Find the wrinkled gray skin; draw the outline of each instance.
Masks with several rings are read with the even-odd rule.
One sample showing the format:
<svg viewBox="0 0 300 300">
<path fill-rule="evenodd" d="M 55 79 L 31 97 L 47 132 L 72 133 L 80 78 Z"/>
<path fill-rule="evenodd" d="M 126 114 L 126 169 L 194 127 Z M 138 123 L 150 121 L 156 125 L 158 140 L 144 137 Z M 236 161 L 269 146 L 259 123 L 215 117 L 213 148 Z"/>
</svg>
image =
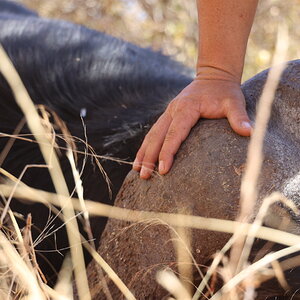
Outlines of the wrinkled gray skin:
<svg viewBox="0 0 300 300">
<path fill-rule="evenodd" d="M 132 171 L 127 177 L 118 195 L 115 205 L 126 208 L 173 213 L 182 212 L 189 212 L 194 215 L 234 220 L 239 210 L 239 189 L 249 138 L 239 136 L 233 132 L 226 120 L 200 120 L 180 149 L 170 173 L 162 177 L 157 175 L 146 181 L 139 179 L 138 173 Z M 165 225 L 133 224 L 110 219 L 101 239 L 101 245 L 98 251 L 108 263 L 117 273 L 138 299 L 163 299 L 169 294 L 155 282 L 155 272 L 167 266 L 176 270 L 176 256 L 169 229 Z M 300 146 L 300 61 L 293 61 L 288 65 L 277 90 L 267 134 L 264 145 L 264 161 L 259 183 L 259 199 L 273 191 L 279 190 L 292 199 L 299 208 L 300 170 L 299 152 Z M 230 236 L 227 234 L 201 230 L 192 230 L 192 252 L 199 266 L 208 265 L 213 254 L 224 245 Z M 288 293 L 282 289 L 276 280 L 270 281 L 259 289 L 257 299 L 263 299 L 277 295 L 285 295 L 289 299 L 295 290 L 300 287 L 300 273 L 299 268 L 286 273 L 291 289 Z M 245 83 L 243 89 L 247 103 L 247 109 L 251 119 L 255 121 L 255 107 L 266 79 L 266 70 Z M 289 225 L 289 231 L 299 234 L 300 219 L 293 215 L 283 206 L 275 205 L 266 219 L 265 225 L 277 228 L 284 215 L 290 215 L 293 221 Z M 88 268 L 88 274 L 94 299 L 105 299 L 101 286 L 96 264 L 92 262 Z M 114 299 L 122 298 L 118 289 L 108 279 L 108 285 Z M 253 251 L 255 256 L 262 243 L 257 242 L 258 246 Z M 300 299 L 299 293 L 294 295 L 292 299 Z M 198 271 L 195 270 L 194 277 L 199 279 Z"/>
</svg>

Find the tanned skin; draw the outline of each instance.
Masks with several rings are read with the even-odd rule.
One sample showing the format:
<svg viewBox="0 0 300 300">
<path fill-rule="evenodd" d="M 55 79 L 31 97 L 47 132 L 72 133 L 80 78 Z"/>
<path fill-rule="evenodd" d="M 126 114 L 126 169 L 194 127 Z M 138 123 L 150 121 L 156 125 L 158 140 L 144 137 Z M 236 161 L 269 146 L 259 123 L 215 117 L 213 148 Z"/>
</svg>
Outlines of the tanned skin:
<svg viewBox="0 0 300 300">
<path fill-rule="evenodd" d="M 245 108 L 245 100 L 240 87 L 248 38 L 253 22 L 258 0 L 197 0 L 199 32 L 198 60 L 196 68 L 197 72 L 194 80 L 176 97 L 170 102 L 165 111 L 153 126 L 145 138 L 137 154 L 133 165 L 133 169 L 140 172 L 140 177 L 146 179 L 150 177 L 155 165 L 159 160 L 159 172 L 162 176 L 170 171 L 173 162 L 174 156 L 192 128 L 200 118 L 214 119 L 227 118 L 233 130 L 243 136 L 249 136 L 251 132 L 250 121 Z"/>
</svg>

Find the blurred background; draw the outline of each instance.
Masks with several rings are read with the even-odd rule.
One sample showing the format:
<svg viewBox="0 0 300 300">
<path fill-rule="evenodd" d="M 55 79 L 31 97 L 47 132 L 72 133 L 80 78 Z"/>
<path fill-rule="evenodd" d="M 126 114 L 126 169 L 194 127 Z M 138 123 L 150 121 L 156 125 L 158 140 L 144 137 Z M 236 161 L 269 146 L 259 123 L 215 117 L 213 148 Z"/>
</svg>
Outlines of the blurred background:
<svg viewBox="0 0 300 300">
<path fill-rule="evenodd" d="M 165 54 L 172 56 L 186 65 L 194 68 L 197 54 L 197 13 L 195 0 L 184 1 L 180 0 L 18 0 L 27 6 L 37 11 L 41 16 L 64 19 L 90 27 L 124 39 L 144 47 L 150 47 L 156 50 L 160 50 Z M 290 43 L 288 55 L 289 60 L 300 57 L 300 0 L 291 0 L 287 1 L 277 0 L 260 0 L 258 9 L 248 45 L 243 80 L 250 78 L 258 72 L 270 66 L 272 55 L 275 45 L 278 24 L 284 22 L 289 29 Z"/>
</svg>

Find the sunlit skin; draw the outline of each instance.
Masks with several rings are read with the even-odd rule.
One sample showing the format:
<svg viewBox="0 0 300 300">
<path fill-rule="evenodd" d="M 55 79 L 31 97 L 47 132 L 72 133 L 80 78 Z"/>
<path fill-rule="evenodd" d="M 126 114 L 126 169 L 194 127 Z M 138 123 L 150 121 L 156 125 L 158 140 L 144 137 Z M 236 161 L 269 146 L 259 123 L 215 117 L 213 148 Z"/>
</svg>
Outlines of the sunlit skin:
<svg viewBox="0 0 300 300">
<path fill-rule="evenodd" d="M 245 100 L 240 87 L 247 42 L 254 17 L 258 0 L 197 0 L 199 32 L 199 40 L 197 70 L 197 75 L 194 80 L 173 99 L 146 136 L 137 154 L 133 165 L 133 169 L 140 172 L 140 177 L 146 180 L 150 177 L 158 160 L 159 162 L 158 170 L 161 175 L 168 173 L 172 166 L 174 156 L 192 128 L 200 118 L 214 119 L 227 118 L 233 130 L 243 136 L 249 136 L 251 132 L 251 125 L 245 109 Z"/>
</svg>

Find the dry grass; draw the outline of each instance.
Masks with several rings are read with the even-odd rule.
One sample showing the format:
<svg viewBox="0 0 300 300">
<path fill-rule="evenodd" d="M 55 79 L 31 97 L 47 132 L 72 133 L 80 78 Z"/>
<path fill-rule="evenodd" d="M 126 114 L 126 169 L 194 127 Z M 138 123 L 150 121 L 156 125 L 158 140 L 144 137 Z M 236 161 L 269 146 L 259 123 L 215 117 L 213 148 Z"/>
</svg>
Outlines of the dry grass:
<svg viewBox="0 0 300 300">
<path fill-rule="evenodd" d="M 87 243 L 79 233 L 75 211 L 79 211 L 83 214 L 88 235 L 92 239 L 89 222 L 89 215 L 104 216 L 134 222 L 146 222 L 155 220 L 172 227 L 176 238 L 175 246 L 177 250 L 178 266 L 182 261 L 194 263 L 190 249 L 189 231 L 194 228 L 231 233 L 232 237 L 220 252 L 216 254 L 213 262 L 207 271 L 195 294 L 191 294 L 192 288 L 179 279 L 185 277 L 192 281 L 190 267 L 179 268 L 179 277 L 169 270 L 158 273 L 157 278 L 158 282 L 171 293 L 175 299 L 198 299 L 217 270 L 222 275 L 225 282 L 221 290 L 214 294 L 212 290 L 207 296 L 208 299 L 254 299 L 255 289 L 262 282 L 276 276 L 281 285 L 287 287 L 282 270 L 299 265 L 299 259 L 289 259 L 279 263 L 278 260 L 300 250 L 300 237 L 286 232 L 262 226 L 263 219 L 271 203 L 281 201 L 290 204 L 280 193 L 274 193 L 265 199 L 254 223 L 248 224 L 257 196 L 256 185 L 262 162 L 262 145 L 273 97 L 283 66 L 274 68 L 270 73 L 258 110 L 256 124 L 249 148 L 247 169 L 242 184 L 241 200 L 241 213 L 237 221 L 222 220 L 192 216 L 188 214 L 170 214 L 129 210 L 84 200 L 80 174 L 76 166 L 75 151 L 68 149 L 68 156 L 73 172 L 79 199 L 73 198 L 69 195 L 56 155 L 57 146 L 51 137 L 51 130 L 46 131 L 36 110 L 17 74 L 4 51 L 0 47 L 0 70 L 12 87 L 17 101 L 24 113 L 28 124 L 40 147 L 52 177 L 53 183 L 56 189 L 56 194 L 40 191 L 27 186 L 19 179 L 14 177 L 3 170 L 0 172 L 13 181 L 14 185 L 8 183 L 0 185 L 1 196 L 6 200 L 8 204 L 2 213 L 2 225 L 5 219 L 9 226 L 0 232 L 1 299 L 73 299 L 72 270 L 74 266 L 75 281 L 79 299 L 91 299 L 81 247 L 86 247 L 101 268 L 117 286 L 127 299 L 135 299 L 135 297 L 117 275 L 95 250 L 92 244 Z M 14 196 L 28 201 L 39 202 L 51 207 L 58 206 L 62 208 L 62 216 L 68 232 L 71 254 L 66 260 L 60 274 L 58 282 L 54 288 L 49 287 L 45 282 L 36 262 L 30 229 L 31 219 L 27 220 L 27 230 L 19 230 L 14 214 L 9 208 L 9 201 Z M 289 246 L 281 250 L 267 255 L 250 265 L 247 260 L 254 236 L 260 238 Z M 278 45 L 288 45 L 283 41 L 288 35 L 279 29 Z M 274 59 L 274 64 L 282 60 L 285 50 L 278 47 L 277 55 Z M 225 254 L 230 248 L 233 254 L 229 259 Z M 106 295 L 108 299 L 112 298 L 106 286 Z M 18 128 L 13 138 L 28 138 L 18 136 Z M 9 146 L 5 151 L 9 151 Z"/>
</svg>

